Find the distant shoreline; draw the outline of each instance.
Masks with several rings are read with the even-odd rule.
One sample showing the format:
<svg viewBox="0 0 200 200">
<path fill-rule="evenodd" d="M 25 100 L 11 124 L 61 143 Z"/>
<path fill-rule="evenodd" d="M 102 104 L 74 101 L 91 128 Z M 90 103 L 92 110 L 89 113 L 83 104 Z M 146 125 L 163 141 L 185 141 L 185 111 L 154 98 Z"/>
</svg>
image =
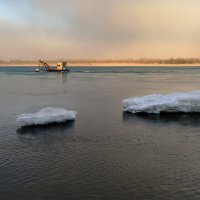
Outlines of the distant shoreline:
<svg viewBox="0 0 200 200">
<path fill-rule="evenodd" d="M 172 58 L 164 59 L 149 58 L 131 59 L 133 58 L 125 59 L 62 59 L 59 61 L 63 62 L 67 62 L 68 67 L 76 67 L 74 66 L 81 67 L 96 67 L 94 66 L 103 67 L 139 67 L 166 67 L 177 66 L 175 67 L 184 66 L 196 66 L 200 67 L 200 58 L 176 58 L 170 57 Z M 39 61 L 35 60 L 29 60 L 13 59 L 11 60 L 0 60 L 0 66 L 30 66 L 35 67 L 39 65 Z M 45 60 L 45 62 L 51 66 L 56 66 L 57 61 L 59 60 Z"/>
<path fill-rule="evenodd" d="M 200 63 L 192 64 L 150 64 L 126 63 L 114 63 L 116 62 L 110 63 L 70 63 L 69 61 L 68 66 L 71 67 L 188 67 L 186 66 L 190 67 L 192 66 L 196 67 L 200 67 Z M 0 67 L 36 67 L 39 65 L 35 63 L 31 63 L 2 63 L 1 62 Z M 55 66 L 55 63 L 49 63 L 50 66 Z"/>
</svg>

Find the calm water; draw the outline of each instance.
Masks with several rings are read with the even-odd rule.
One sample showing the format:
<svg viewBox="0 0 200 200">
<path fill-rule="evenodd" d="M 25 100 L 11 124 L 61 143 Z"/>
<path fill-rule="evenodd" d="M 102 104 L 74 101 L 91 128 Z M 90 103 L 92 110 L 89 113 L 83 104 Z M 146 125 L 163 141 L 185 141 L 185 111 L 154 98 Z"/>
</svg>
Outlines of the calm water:
<svg viewBox="0 0 200 200">
<path fill-rule="evenodd" d="M 110 68 L 86 67 L 82 68 L 74 67 L 69 74 L 43 73 L 34 72 L 34 68 L 18 67 L 0 67 L 0 200 L 64 200 L 85 199 L 89 200 L 132 199 L 137 200 L 170 199 L 200 199 L 200 115 L 169 115 L 165 116 L 153 115 L 137 115 L 123 114 L 121 106 L 121 100 L 134 96 L 140 96 L 152 93 L 164 93 L 189 91 L 200 89 L 200 67 L 172 67 L 168 68 L 150 67 L 124 67 Z M 15 115 L 27 112 L 36 112 L 42 108 L 51 106 L 75 110 L 78 112 L 77 119 L 74 123 L 21 129 L 15 122 Z"/>
</svg>

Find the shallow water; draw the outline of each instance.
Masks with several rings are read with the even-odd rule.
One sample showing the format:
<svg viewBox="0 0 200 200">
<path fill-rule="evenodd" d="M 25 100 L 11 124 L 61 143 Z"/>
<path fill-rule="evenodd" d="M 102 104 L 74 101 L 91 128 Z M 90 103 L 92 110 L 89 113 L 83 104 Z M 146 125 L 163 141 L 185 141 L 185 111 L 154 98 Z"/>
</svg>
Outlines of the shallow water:
<svg viewBox="0 0 200 200">
<path fill-rule="evenodd" d="M 121 100 L 134 96 L 140 96 L 155 93 L 183 92 L 200 89 L 200 68 L 194 67 L 172 67 L 168 68 L 144 67 L 124 68 L 74 67 L 69 74 L 49 73 L 35 73 L 34 68 L 18 67 L 0 67 L 0 199 L 10 200 L 71 199 L 128 199 L 200 199 L 200 115 L 170 115 L 166 116 L 150 115 L 131 115 L 122 112 Z M 21 129 L 15 122 L 15 115 L 23 113 L 36 112 L 45 107 L 51 106 L 78 111 L 77 121 L 65 124 L 25 128 Z"/>
</svg>

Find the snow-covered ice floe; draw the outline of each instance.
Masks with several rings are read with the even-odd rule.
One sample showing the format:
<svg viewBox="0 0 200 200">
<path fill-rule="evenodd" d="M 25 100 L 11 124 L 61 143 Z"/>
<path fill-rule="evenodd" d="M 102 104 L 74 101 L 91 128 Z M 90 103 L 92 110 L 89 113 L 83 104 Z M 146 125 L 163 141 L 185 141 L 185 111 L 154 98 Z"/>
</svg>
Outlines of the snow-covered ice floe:
<svg viewBox="0 0 200 200">
<path fill-rule="evenodd" d="M 62 123 L 69 120 L 75 120 L 77 112 L 75 111 L 69 111 L 62 108 L 56 108 L 48 107 L 40 110 L 39 112 L 35 113 L 24 113 L 17 116 L 16 121 L 22 126 L 40 125 L 44 125 L 54 123 Z"/>
<path fill-rule="evenodd" d="M 124 112 L 137 113 L 143 113 L 141 112 L 149 113 L 153 113 L 158 114 L 162 112 L 182 112 L 187 113 L 200 112 L 200 90 L 195 90 L 197 91 L 193 91 L 185 93 L 173 93 L 164 95 L 160 94 L 151 94 L 146 96 L 140 97 L 134 97 L 126 99 L 122 101 L 123 110 Z"/>
</svg>

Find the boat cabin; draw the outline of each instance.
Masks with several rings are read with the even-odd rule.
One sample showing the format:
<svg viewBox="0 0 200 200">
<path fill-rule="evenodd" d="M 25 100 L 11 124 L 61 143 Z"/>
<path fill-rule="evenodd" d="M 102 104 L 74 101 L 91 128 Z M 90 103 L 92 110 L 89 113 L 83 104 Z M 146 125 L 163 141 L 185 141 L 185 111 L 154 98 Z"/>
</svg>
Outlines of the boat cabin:
<svg viewBox="0 0 200 200">
<path fill-rule="evenodd" d="M 64 70 L 66 66 L 67 62 L 57 62 L 56 66 L 56 70 Z"/>
</svg>

